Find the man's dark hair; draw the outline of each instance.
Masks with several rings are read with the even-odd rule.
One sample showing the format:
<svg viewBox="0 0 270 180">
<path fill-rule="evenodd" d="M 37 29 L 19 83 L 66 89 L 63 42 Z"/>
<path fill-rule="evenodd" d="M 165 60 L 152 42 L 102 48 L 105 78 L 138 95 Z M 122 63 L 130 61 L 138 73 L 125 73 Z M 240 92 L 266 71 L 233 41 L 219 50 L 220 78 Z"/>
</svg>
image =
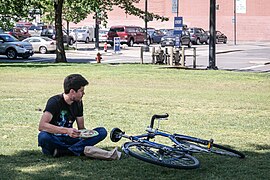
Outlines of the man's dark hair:
<svg viewBox="0 0 270 180">
<path fill-rule="evenodd" d="M 72 74 L 68 76 L 64 79 L 64 93 L 67 94 L 69 93 L 71 89 L 75 90 L 77 92 L 80 88 L 85 86 L 89 84 L 88 82 L 82 75 L 78 74 Z"/>
</svg>

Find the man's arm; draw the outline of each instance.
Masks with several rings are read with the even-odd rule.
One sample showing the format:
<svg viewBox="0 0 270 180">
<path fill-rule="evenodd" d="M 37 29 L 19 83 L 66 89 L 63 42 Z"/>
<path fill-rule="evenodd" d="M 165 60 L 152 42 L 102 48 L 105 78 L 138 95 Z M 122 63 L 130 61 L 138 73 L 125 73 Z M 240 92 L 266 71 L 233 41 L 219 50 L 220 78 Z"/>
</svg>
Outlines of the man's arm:
<svg viewBox="0 0 270 180">
<path fill-rule="evenodd" d="M 47 111 L 45 111 L 42 116 L 39 125 L 39 131 L 45 131 L 50 133 L 63 134 L 67 134 L 71 137 L 79 137 L 80 132 L 77 129 L 73 128 L 69 128 L 56 126 L 52 124 L 50 124 L 51 119 L 52 121 L 52 117 L 53 117 L 51 113 Z"/>
<path fill-rule="evenodd" d="M 79 130 L 82 129 L 86 129 L 84 125 L 84 117 L 82 116 L 83 117 L 78 117 L 76 118 L 77 122 L 76 120 L 77 123 L 77 126 Z"/>
</svg>

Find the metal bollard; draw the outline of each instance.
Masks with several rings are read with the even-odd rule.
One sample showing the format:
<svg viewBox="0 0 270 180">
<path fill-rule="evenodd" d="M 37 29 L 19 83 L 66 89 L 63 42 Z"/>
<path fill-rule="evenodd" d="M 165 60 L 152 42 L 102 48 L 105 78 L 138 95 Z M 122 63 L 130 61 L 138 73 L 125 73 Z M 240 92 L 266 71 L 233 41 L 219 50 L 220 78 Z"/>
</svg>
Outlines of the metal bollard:
<svg viewBox="0 0 270 180">
<path fill-rule="evenodd" d="M 174 48 L 170 47 L 169 52 L 170 58 L 169 65 L 171 65 L 172 67 L 173 63 L 173 49 Z"/>
<path fill-rule="evenodd" d="M 152 51 L 151 49 L 152 55 L 152 64 L 155 64 L 155 47 L 152 47 Z"/>
<path fill-rule="evenodd" d="M 175 65 L 179 65 L 180 59 L 180 54 L 178 49 L 175 49 L 174 56 L 174 61 Z"/>
<path fill-rule="evenodd" d="M 181 66 L 184 67 L 185 67 L 185 47 L 182 47 L 181 61 Z"/>
<path fill-rule="evenodd" d="M 195 70 L 196 66 L 196 48 L 194 46 L 193 51 L 193 67 Z"/>
<path fill-rule="evenodd" d="M 143 64 L 143 55 L 144 47 L 142 45 L 140 49 L 140 54 L 141 64 Z"/>
</svg>

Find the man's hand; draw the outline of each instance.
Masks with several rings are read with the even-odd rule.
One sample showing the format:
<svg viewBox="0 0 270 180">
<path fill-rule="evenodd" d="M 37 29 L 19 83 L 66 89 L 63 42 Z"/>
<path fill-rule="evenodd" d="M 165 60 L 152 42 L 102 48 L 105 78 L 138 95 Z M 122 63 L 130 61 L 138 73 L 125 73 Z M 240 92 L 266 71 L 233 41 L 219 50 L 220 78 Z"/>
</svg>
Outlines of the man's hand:
<svg viewBox="0 0 270 180">
<path fill-rule="evenodd" d="M 76 130 L 78 129 L 72 128 L 68 128 L 68 132 L 67 133 L 70 137 L 74 138 L 78 138 L 80 135 L 80 131 Z"/>
</svg>

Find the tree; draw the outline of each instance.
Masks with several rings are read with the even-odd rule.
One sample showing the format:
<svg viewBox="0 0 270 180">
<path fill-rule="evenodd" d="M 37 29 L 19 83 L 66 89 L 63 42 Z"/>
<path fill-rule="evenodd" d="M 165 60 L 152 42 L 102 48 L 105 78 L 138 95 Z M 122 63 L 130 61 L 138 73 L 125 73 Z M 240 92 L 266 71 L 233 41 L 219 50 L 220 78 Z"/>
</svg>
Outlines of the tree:
<svg viewBox="0 0 270 180">
<path fill-rule="evenodd" d="M 56 53 L 56 62 L 67 62 L 65 54 L 64 46 L 63 42 L 62 19 L 64 19 L 68 21 L 77 23 L 84 19 L 91 13 L 98 13 L 101 20 L 106 25 L 108 17 L 107 12 L 111 11 L 113 10 L 113 6 L 117 6 L 124 10 L 128 14 L 137 16 L 143 19 L 145 15 L 144 11 L 134 6 L 134 4 L 139 2 L 139 0 L 1 0 L 0 9 L 0 27 L 7 27 L 22 18 L 29 17 L 29 9 L 41 9 L 44 15 L 48 18 L 52 24 L 53 20 L 55 24 L 56 34 L 56 44 L 57 48 Z M 163 21 L 169 19 L 164 17 L 148 12 L 147 17 L 154 19 Z"/>
<path fill-rule="evenodd" d="M 55 19 L 55 23 L 56 37 L 56 58 L 55 62 L 67 62 L 65 53 L 63 39 L 62 22 L 62 15 L 63 1 L 65 0 L 54 0 Z"/>
<path fill-rule="evenodd" d="M 15 23 L 24 18 L 28 19 L 32 19 L 31 18 L 29 15 L 29 11 L 31 8 L 30 4 L 31 5 L 35 6 L 36 3 L 32 0 L 15 0 L 17 1 L 11 0 L 1 0 L 0 7 L 0 27 L 1 27 L 5 30 L 7 30 L 13 27 Z"/>
<path fill-rule="evenodd" d="M 128 14 L 137 16 L 143 19 L 145 15 L 144 11 L 134 6 L 134 3 L 138 3 L 138 0 L 110 0 L 112 1 L 104 0 L 91 0 L 93 1 L 85 0 L 66 0 L 66 2 L 71 8 L 71 12 L 68 8 L 64 11 L 69 13 L 65 14 L 65 19 L 71 21 L 72 19 L 78 22 L 84 18 L 86 18 L 89 13 L 93 13 L 97 12 L 102 15 L 100 15 L 102 21 L 106 23 L 106 19 L 108 18 L 107 12 L 112 10 L 113 6 L 117 6 L 124 10 Z M 62 12 L 64 0 L 54 0 L 55 20 L 56 33 L 57 43 L 56 62 L 67 62 L 66 60 L 64 48 L 62 38 L 63 40 L 62 25 Z M 163 21 L 169 19 L 152 13 L 149 13 L 146 15 L 150 18 Z"/>
</svg>

